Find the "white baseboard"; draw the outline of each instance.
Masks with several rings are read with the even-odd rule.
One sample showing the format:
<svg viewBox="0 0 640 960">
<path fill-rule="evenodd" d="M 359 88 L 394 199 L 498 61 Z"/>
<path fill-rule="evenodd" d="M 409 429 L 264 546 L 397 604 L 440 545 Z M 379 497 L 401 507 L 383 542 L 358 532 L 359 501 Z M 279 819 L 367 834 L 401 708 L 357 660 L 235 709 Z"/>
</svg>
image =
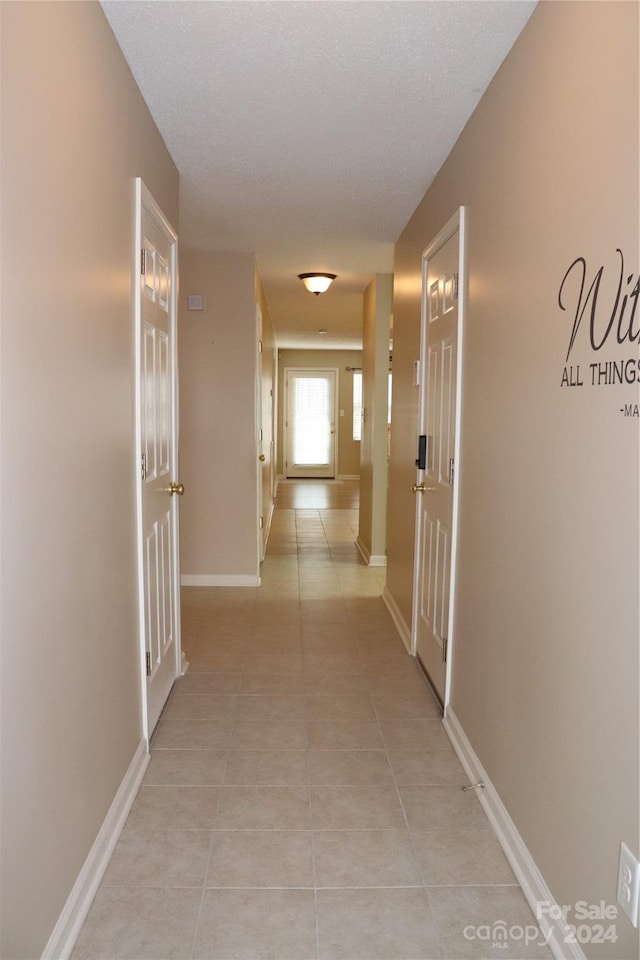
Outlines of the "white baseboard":
<svg viewBox="0 0 640 960">
<path fill-rule="evenodd" d="M 578 943 L 572 942 L 571 931 L 535 862 L 475 752 L 452 708 L 448 707 L 443 723 L 446 732 L 471 782 L 484 781 L 484 788 L 476 790 L 476 794 L 504 852 L 556 960 L 587 960 Z M 544 914 L 538 919 L 538 904 L 544 904 Z"/>
<path fill-rule="evenodd" d="M 208 586 L 225 587 L 255 587 L 260 586 L 260 577 L 256 575 L 242 575 L 238 574 L 224 575 L 193 575 L 185 574 L 181 576 L 181 586 L 197 586 L 204 587 Z"/>
<path fill-rule="evenodd" d="M 360 553 L 368 566 L 381 567 L 388 565 L 386 555 L 371 555 L 367 547 L 358 537 L 355 542 Z"/>
<path fill-rule="evenodd" d="M 300 480 L 321 480 L 325 479 L 329 482 L 336 482 L 348 480 L 353 480 L 355 481 L 360 480 L 360 474 L 356 475 L 338 474 L 334 477 L 329 478 L 313 477 L 288 477 L 282 474 L 278 474 L 278 482 L 296 482 Z"/>
<path fill-rule="evenodd" d="M 41 960 L 65 960 L 69 958 L 97 891 L 138 790 L 150 759 L 145 738 L 140 742 L 87 858 L 79 874 L 42 955 Z"/>
<path fill-rule="evenodd" d="M 386 555 L 371 555 L 369 559 L 368 565 L 374 567 L 386 567 L 387 563 L 387 559 Z"/>
<path fill-rule="evenodd" d="M 412 649 L 411 632 L 402 615 L 400 610 L 391 594 L 385 585 L 382 594 L 382 598 L 390 614 L 402 641 L 406 648 L 408 653 L 412 654 Z"/>
</svg>

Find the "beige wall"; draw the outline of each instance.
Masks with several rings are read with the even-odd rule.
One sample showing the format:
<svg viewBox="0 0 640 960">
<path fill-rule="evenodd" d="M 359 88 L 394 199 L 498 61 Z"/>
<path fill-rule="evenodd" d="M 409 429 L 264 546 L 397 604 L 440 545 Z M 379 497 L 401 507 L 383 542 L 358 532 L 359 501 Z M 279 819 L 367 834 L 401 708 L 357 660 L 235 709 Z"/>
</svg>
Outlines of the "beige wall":
<svg viewBox="0 0 640 960">
<path fill-rule="evenodd" d="M 134 518 L 132 287 L 134 178 L 140 174 L 174 226 L 178 226 L 178 176 L 97 3 L 2 3 L 2 731 L 2 957 L 33 960 L 41 954 L 140 741 L 141 724 Z"/>
<path fill-rule="evenodd" d="M 358 542 L 363 553 L 374 562 L 384 561 L 386 550 L 386 533 L 388 401 L 389 344 L 393 281 L 391 274 L 377 274 L 365 291 L 363 306 L 363 418 L 360 466 L 360 502 Z"/>
<path fill-rule="evenodd" d="M 582 387 L 560 386 L 574 315 L 558 308 L 558 292 L 564 273 L 576 257 L 586 257 L 590 279 L 605 264 L 597 328 L 610 317 L 618 277 L 617 247 L 624 251 L 627 274 L 638 277 L 638 5 L 634 3 L 553 3 L 540 4 L 397 244 L 394 305 L 394 411 L 390 489 L 388 589 L 409 623 L 415 503 L 408 486 L 414 478 L 417 402 L 411 367 L 419 352 L 421 252 L 461 203 L 468 208 L 468 302 L 464 349 L 458 588 L 454 629 L 452 707 L 559 904 L 615 902 L 619 843 L 623 840 L 638 854 L 638 421 L 623 415 L 624 403 L 638 402 L 638 386 L 590 386 L 590 362 L 638 357 L 638 344 L 616 343 L 614 334 L 597 355 L 588 344 L 588 310 L 569 363 L 581 366 Z M 584 946 L 587 957 L 638 958 L 638 935 L 624 917 L 618 918 L 618 944 Z M 567 304 L 575 303 L 579 290 L 574 276 L 565 291 Z"/>
<path fill-rule="evenodd" d="M 258 577 L 257 535 L 257 460 L 255 415 L 256 337 L 255 259 L 251 253 L 181 253 L 181 285 L 179 319 L 179 343 L 181 456 L 180 471 L 186 490 L 181 506 L 181 567 L 183 576 Z M 204 295 L 204 311 L 187 311 L 186 306 L 188 294 Z"/>
<path fill-rule="evenodd" d="M 343 476 L 358 476 L 360 468 L 360 442 L 353 440 L 352 426 L 353 410 L 352 374 L 346 371 L 345 366 L 362 367 L 362 351 L 326 350 L 279 350 L 278 355 L 278 475 L 284 475 L 284 435 L 283 428 L 285 409 L 285 367 L 293 368 L 338 369 L 338 411 L 343 410 L 345 415 L 337 418 L 338 442 L 338 452 L 337 473 Z"/>
</svg>

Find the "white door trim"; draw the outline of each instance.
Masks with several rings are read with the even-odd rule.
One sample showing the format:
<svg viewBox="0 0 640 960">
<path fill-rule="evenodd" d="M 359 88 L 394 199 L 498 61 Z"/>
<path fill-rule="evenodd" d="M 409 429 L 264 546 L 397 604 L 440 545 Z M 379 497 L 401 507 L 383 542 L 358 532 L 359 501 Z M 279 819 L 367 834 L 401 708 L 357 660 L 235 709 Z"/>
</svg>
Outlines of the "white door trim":
<svg viewBox="0 0 640 960">
<path fill-rule="evenodd" d="M 143 207 L 150 212 L 172 245 L 170 272 L 170 291 L 171 343 L 173 362 L 172 374 L 174 397 L 171 426 L 171 453 L 170 476 L 178 478 L 178 388 L 177 365 L 177 272 L 178 238 L 174 230 L 140 177 L 135 178 L 135 236 L 132 267 L 134 308 L 134 469 L 136 497 L 136 531 L 139 637 L 142 723 L 142 732 L 148 746 L 150 736 L 148 710 L 145 629 L 144 577 L 143 488 L 141 465 L 142 436 L 141 391 L 142 357 L 141 353 L 142 309 L 140 274 L 140 258 L 143 245 L 142 226 Z M 178 497 L 171 497 L 172 523 L 174 534 L 171 550 L 174 574 L 172 587 L 175 616 L 175 677 L 180 676 L 182 657 L 180 626 L 180 583 L 178 509 Z"/>
<path fill-rule="evenodd" d="M 256 358 L 255 381 L 255 415 L 256 447 L 256 500 L 257 508 L 256 512 L 257 536 L 257 569 L 260 573 L 262 563 L 265 559 L 266 545 L 265 535 L 266 527 L 264 515 L 263 478 L 263 467 L 260 458 L 264 456 L 262 385 L 263 369 L 263 360 L 262 356 L 263 348 L 263 318 L 260 305 L 256 302 Z"/>
<path fill-rule="evenodd" d="M 444 700 L 443 706 L 445 717 L 450 698 L 452 666 L 455 637 L 455 585 L 458 530 L 461 465 L 460 451 L 462 414 L 462 352 L 466 297 L 466 211 L 462 205 L 429 244 L 422 255 L 421 327 L 419 397 L 419 408 L 421 417 L 425 408 L 427 331 L 427 274 L 429 261 L 458 230 L 459 232 L 458 283 L 458 296 L 456 404 L 454 451 L 455 463 L 455 481 L 453 485 L 453 498 L 450 566 L 449 625 Z M 416 497 L 415 543 L 414 552 L 413 591 L 411 638 L 411 653 L 416 656 L 419 607 L 419 596 L 421 525 L 420 498 Z M 425 433 L 425 425 L 420 421 L 418 433 Z"/>
<path fill-rule="evenodd" d="M 279 387 L 279 355 L 278 350 L 274 347 L 273 354 L 272 405 L 272 436 L 273 450 L 272 455 L 271 478 L 272 509 L 274 507 L 279 477 L 277 469 L 280 442 L 278 425 L 279 421 L 280 394 Z"/>
</svg>

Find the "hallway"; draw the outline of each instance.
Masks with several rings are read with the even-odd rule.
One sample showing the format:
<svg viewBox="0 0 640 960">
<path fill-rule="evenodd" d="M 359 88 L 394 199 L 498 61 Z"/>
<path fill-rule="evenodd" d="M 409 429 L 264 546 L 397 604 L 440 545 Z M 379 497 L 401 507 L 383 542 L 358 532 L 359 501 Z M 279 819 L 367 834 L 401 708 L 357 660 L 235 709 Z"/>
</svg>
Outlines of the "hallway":
<svg viewBox="0 0 640 960">
<path fill-rule="evenodd" d="M 474 795 L 460 793 L 466 778 L 441 726 L 440 709 L 414 662 L 406 654 L 381 598 L 385 570 L 365 567 L 354 544 L 357 531 L 357 482 L 281 482 L 260 588 L 187 588 L 183 590 L 183 645 L 191 665 L 188 674 L 176 684 L 152 742 L 152 758 L 146 777 L 73 953 L 74 960 L 199 958 L 215 960 L 414 960 L 492 957 L 549 957 L 548 948 L 515 940 L 505 948 L 463 933 L 469 925 L 532 925 L 532 916 Z"/>
</svg>

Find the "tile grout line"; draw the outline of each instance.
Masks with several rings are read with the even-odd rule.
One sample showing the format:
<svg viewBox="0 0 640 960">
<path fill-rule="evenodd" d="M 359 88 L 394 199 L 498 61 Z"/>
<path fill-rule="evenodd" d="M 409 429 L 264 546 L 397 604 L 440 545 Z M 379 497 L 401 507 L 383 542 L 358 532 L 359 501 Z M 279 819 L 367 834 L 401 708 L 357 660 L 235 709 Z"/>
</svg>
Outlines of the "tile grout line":
<svg viewBox="0 0 640 960">
<path fill-rule="evenodd" d="M 204 874 L 202 891 L 193 937 L 191 953 L 192 960 L 195 956 L 202 919 L 202 915 L 207 888 L 207 883 L 212 863 L 214 844 L 217 832 L 216 828 L 226 776 L 231 748 L 233 733 L 236 721 L 238 692 L 230 721 L 228 738 L 226 744 L 226 751 L 217 798 L 216 807 L 211 834 L 208 859 Z M 246 647 L 243 652 L 242 669 L 240 673 L 240 679 L 239 690 L 241 690 L 246 668 Z M 252 615 L 257 601 L 257 592 L 252 600 Z"/>
<path fill-rule="evenodd" d="M 306 693 L 307 688 L 303 662 L 303 689 L 305 693 L 305 729 L 306 747 L 305 756 L 307 768 L 307 790 L 309 806 L 309 842 L 311 858 L 314 904 L 314 915 L 316 950 L 316 957 L 320 958 L 320 938 L 316 873 L 315 851 L 314 847 L 313 816 L 311 789 L 311 772 L 309 758 L 309 732 Z M 301 616 L 301 642 L 303 633 L 302 628 L 302 614 L 300 590 L 300 555 L 298 551 L 298 587 L 299 605 Z"/>
<path fill-rule="evenodd" d="M 413 833 L 410 827 L 408 817 L 397 780 L 397 776 L 390 759 L 388 743 L 383 730 L 378 710 L 374 706 L 384 747 L 385 754 L 391 773 L 397 797 L 405 824 L 407 836 L 410 846 L 414 863 L 421 881 L 421 886 L 425 899 L 427 909 L 437 936 L 438 944 L 441 955 L 444 956 L 444 944 L 440 926 L 435 916 L 430 896 L 424 880 L 424 874 L 416 850 Z M 367 677 L 368 686 L 369 681 Z"/>
<path fill-rule="evenodd" d="M 226 771 L 228 764 L 231 745 L 231 740 L 235 718 L 230 722 L 229 735 L 226 747 L 226 754 L 221 777 L 221 781 L 218 791 L 216 806 L 211 833 L 209 848 L 209 854 L 204 874 L 202 892 L 195 925 L 191 953 L 192 960 L 195 958 L 196 948 L 200 931 L 203 909 L 207 888 L 207 884 L 213 853 L 214 843 L 216 835 L 216 823 L 218 818 L 223 789 L 226 776 Z"/>
</svg>

